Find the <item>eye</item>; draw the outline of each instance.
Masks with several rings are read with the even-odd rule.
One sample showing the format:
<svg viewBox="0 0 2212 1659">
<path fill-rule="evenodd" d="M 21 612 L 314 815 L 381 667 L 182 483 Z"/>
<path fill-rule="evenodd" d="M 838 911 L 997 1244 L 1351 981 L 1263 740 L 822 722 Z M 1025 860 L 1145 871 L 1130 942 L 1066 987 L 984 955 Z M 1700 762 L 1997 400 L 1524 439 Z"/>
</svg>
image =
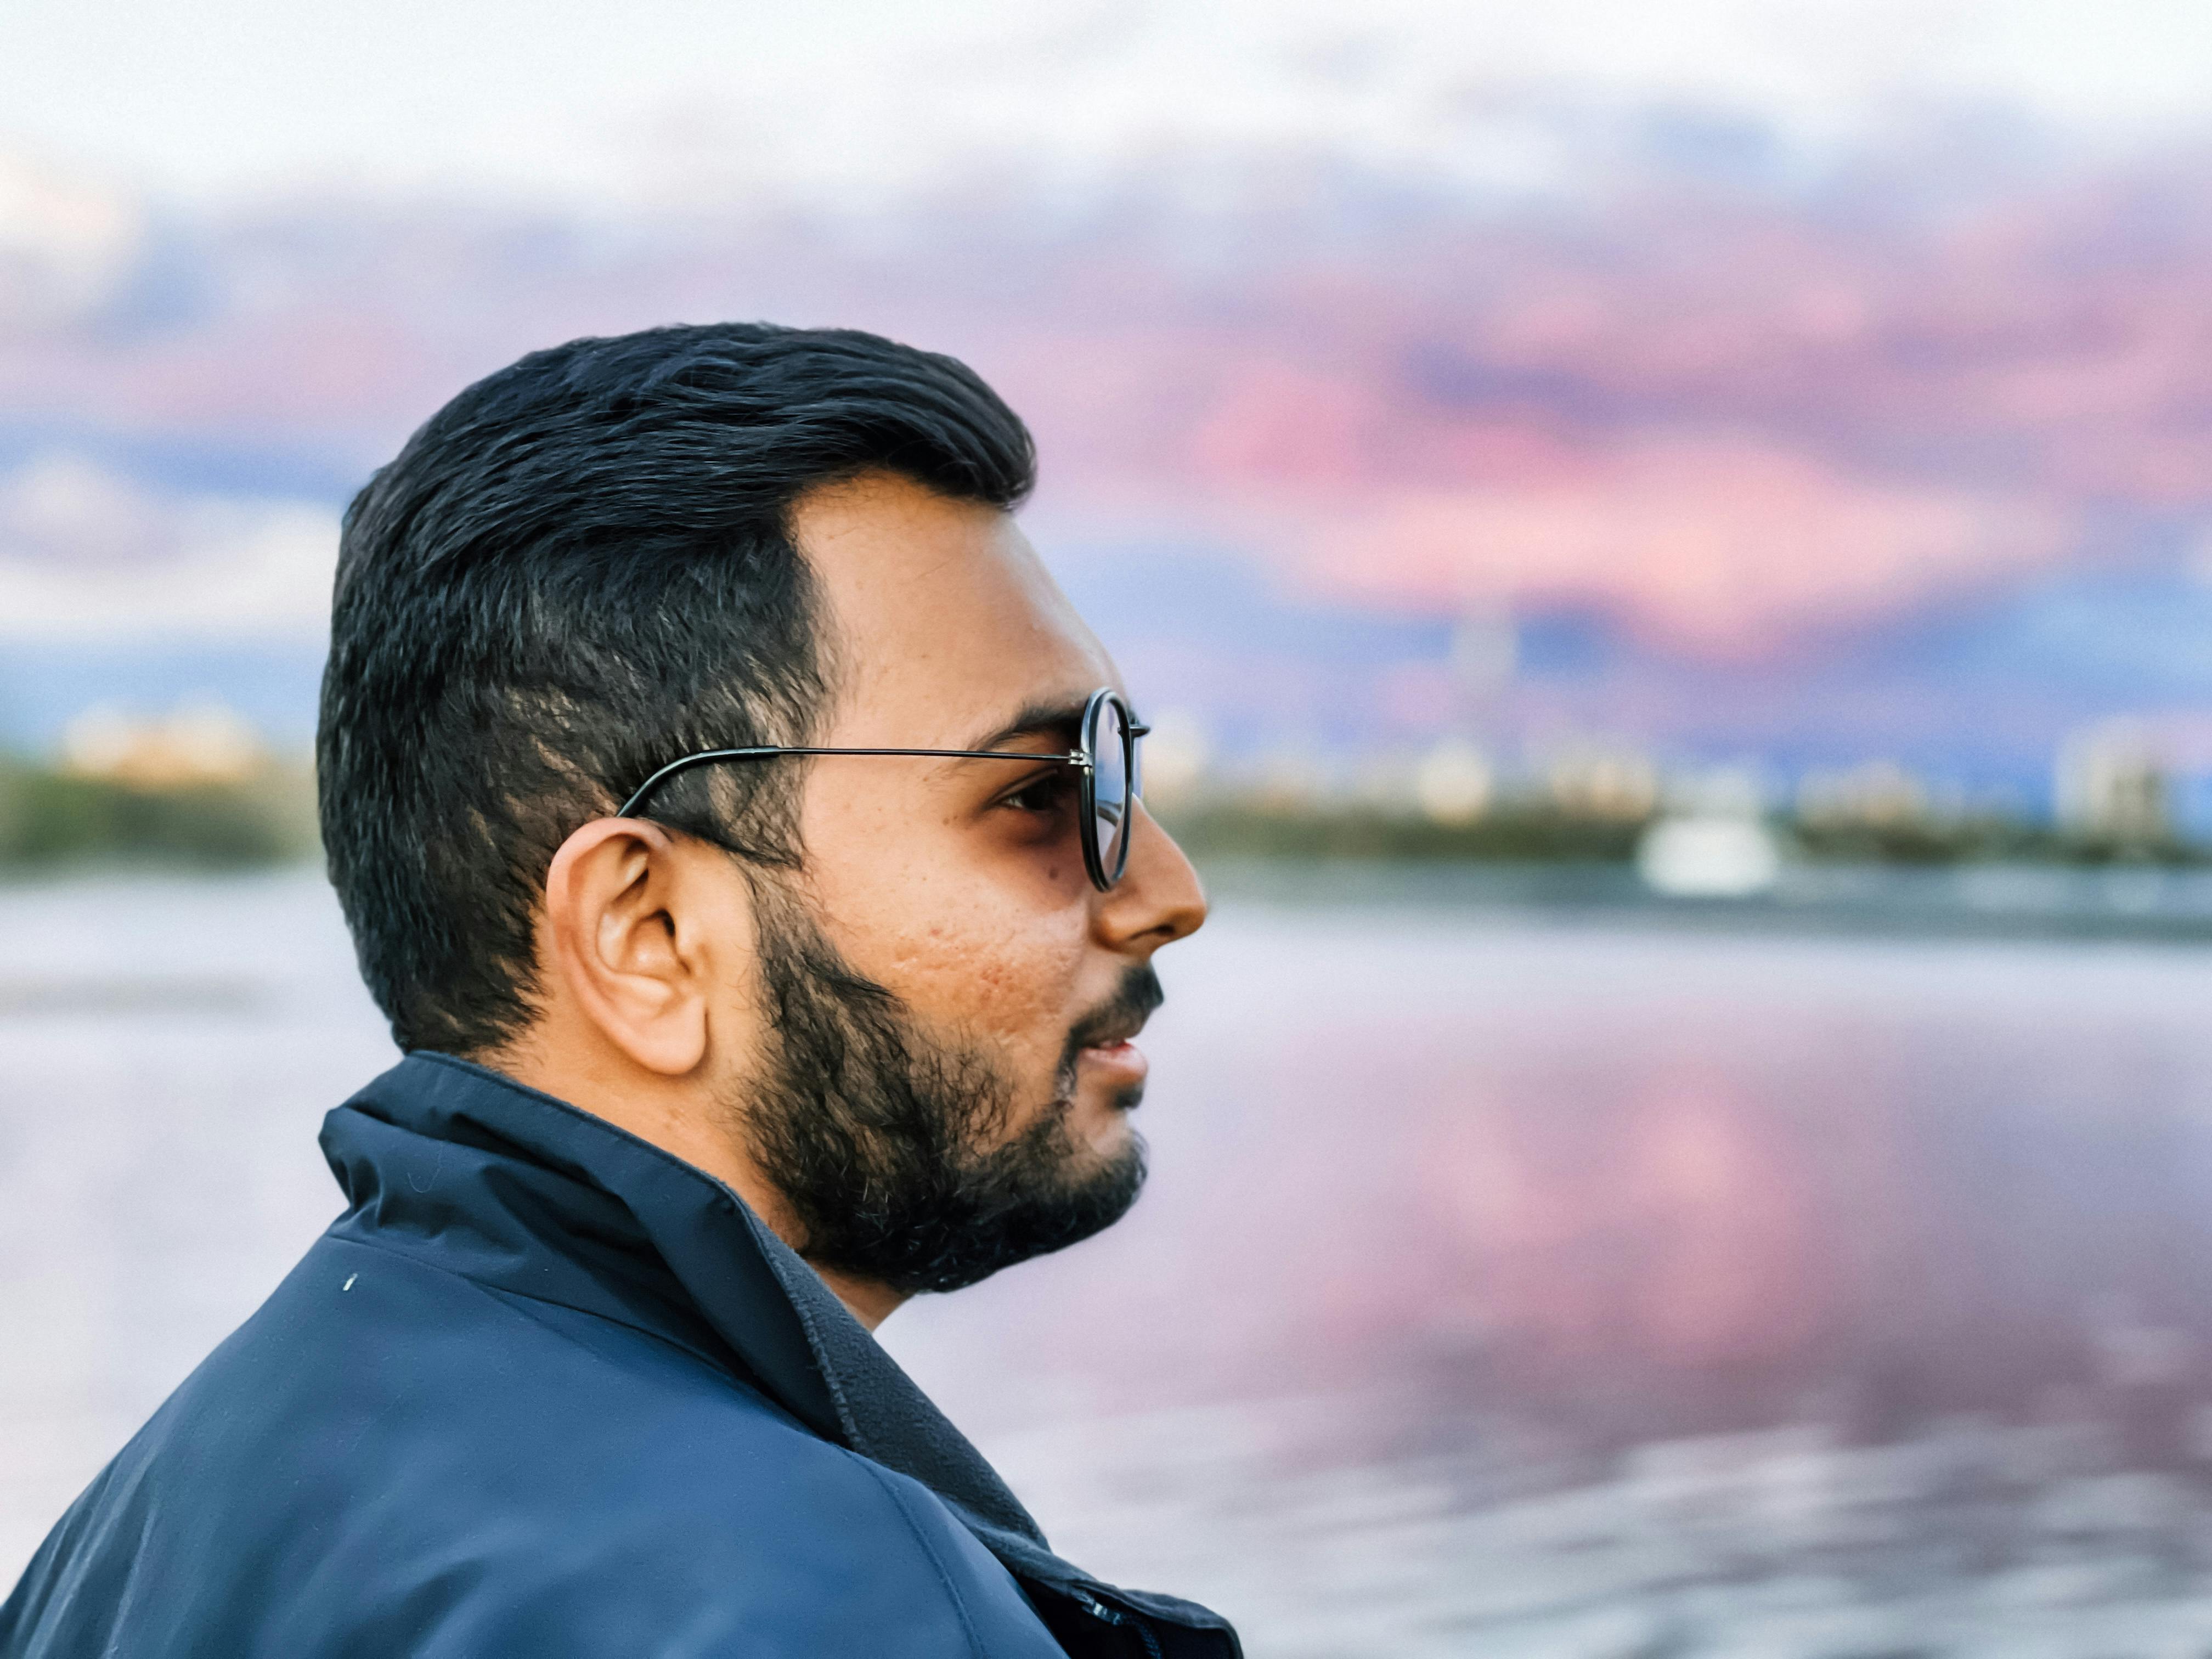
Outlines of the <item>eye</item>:
<svg viewBox="0 0 2212 1659">
<path fill-rule="evenodd" d="M 1055 766 L 1033 775 L 1014 791 L 1000 798 L 1000 804 L 1021 811 L 1041 816 L 1055 814 L 1068 809 L 1073 799 L 1074 781 L 1070 768 Z"/>
</svg>

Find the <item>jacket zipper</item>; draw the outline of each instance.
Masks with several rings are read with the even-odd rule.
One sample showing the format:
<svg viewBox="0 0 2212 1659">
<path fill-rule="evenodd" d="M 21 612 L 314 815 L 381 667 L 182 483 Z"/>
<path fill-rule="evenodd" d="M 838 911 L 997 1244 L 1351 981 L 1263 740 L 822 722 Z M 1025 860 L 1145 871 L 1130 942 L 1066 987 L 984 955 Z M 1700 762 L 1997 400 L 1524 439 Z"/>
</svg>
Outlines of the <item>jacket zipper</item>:
<svg viewBox="0 0 2212 1659">
<path fill-rule="evenodd" d="M 1146 1620 L 1133 1617 L 1109 1606 L 1085 1590 L 1073 1588 L 1069 1593 L 1079 1604 L 1095 1617 L 1109 1625 L 1133 1628 L 1143 1643 L 1148 1659 L 1164 1659 L 1163 1650 Z"/>
</svg>

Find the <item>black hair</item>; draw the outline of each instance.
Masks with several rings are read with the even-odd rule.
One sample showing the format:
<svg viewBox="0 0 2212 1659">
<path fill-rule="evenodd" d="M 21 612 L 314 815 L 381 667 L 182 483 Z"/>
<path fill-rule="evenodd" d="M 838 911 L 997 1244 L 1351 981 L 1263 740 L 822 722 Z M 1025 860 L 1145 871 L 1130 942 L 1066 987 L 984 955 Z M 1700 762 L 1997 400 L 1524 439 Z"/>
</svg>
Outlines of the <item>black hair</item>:
<svg viewBox="0 0 2212 1659">
<path fill-rule="evenodd" d="M 433 416 L 352 501 L 343 524 L 318 735 L 319 809 L 330 875 L 352 932 L 362 974 L 403 1050 L 494 1053 L 529 1025 L 537 984 L 533 920 L 553 852 L 578 825 L 608 812 L 660 763 L 702 748 L 805 742 L 830 693 L 833 668 L 812 580 L 789 528 L 792 507 L 808 490 L 876 471 L 895 471 L 946 496 L 1012 508 L 1034 483 L 1034 446 L 1022 422 L 976 374 L 958 362 L 859 331 L 731 324 L 664 328 L 540 350 L 470 386 Z M 751 859 L 788 868 L 799 860 L 788 766 L 697 768 L 656 792 L 653 818 Z"/>
</svg>

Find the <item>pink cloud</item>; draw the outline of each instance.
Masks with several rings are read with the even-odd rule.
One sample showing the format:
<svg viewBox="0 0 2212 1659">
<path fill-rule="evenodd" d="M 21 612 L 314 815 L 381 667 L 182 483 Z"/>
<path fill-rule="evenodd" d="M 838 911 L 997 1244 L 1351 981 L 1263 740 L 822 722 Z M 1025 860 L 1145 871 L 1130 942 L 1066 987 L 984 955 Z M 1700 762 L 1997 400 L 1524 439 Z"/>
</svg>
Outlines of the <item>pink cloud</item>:
<svg viewBox="0 0 2212 1659">
<path fill-rule="evenodd" d="M 1589 459 L 1577 473 L 1482 482 L 1462 487 L 1375 490 L 1316 520 L 1297 552 L 1303 572 L 1327 590 L 1346 596 L 1453 610 L 1488 609 L 1531 601 L 1583 603 L 1613 609 L 1686 642 L 1742 648 L 1808 623 L 1881 613 L 1903 603 L 2066 553 L 2072 541 L 2069 514 L 2033 500 L 1858 477 L 1814 458 L 1750 441 L 1661 438 Z"/>
</svg>

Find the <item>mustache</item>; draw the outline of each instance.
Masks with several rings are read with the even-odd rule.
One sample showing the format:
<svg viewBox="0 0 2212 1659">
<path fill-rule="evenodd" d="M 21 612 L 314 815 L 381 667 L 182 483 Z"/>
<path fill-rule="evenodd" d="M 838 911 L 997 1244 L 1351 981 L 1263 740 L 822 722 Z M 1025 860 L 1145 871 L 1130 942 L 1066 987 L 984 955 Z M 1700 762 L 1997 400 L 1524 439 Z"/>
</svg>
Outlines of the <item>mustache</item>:
<svg viewBox="0 0 2212 1659">
<path fill-rule="evenodd" d="M 1133 1037 L 1164 1002 L 1164 992 L 1153 969 L 1147 965 L 1127 969 L 1113 994 L 1078 1019 L 1071 1030 L 1063 1051 L 1063 1065 L 1072 1067 L 1080 1049 Z"/>
</svg>

